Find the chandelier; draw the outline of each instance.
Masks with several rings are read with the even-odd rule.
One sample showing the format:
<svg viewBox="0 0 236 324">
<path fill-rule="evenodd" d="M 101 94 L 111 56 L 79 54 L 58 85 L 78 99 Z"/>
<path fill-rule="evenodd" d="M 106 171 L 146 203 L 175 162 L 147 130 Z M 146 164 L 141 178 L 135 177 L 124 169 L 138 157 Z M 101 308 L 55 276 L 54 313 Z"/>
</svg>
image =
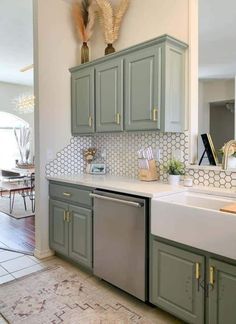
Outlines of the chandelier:
<svg viewBox="0 0 236 324">
<path fill-rule="evenodd" d="M 26 95 L 24 94 L 20 96 L 17 99 L 13 100 L 13 104 L 14 103 L 16 107 L 15 109 L 18 113 L 23 114 L 32 113 L 34 110 L 34 103 L 35 97 L 32 95 Z"/>
</svg>

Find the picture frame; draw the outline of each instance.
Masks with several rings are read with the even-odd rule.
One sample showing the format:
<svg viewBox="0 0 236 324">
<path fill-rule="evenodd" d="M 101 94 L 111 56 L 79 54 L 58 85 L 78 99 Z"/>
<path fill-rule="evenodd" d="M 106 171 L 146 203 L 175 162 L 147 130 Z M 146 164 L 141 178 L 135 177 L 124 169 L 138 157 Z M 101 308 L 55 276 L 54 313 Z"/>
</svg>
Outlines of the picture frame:
<svg viewBox="0 0 236 324">
<path fill-rule="evenodd" d="M 200 166 L 202 162 L 205 155 L 206 154 L 210 165 L 211 165 L 215 166 L 219 164 L 219 162 L 217 156 L 216 150 L 213 143 L 211 136 L 209 133 L 204 133 L 206 134 L 201 134 L 202 142 L 203 140 L 204 148 L 205 148 L 203 153 L 199 162 L 199 164 Z"/>
<path fill-rule="evenodd" d="M 90 167 L 90 174 L 104 175 L 106 172 L 106 165 L 103 163 L 92 163 Z"/>
</svg>

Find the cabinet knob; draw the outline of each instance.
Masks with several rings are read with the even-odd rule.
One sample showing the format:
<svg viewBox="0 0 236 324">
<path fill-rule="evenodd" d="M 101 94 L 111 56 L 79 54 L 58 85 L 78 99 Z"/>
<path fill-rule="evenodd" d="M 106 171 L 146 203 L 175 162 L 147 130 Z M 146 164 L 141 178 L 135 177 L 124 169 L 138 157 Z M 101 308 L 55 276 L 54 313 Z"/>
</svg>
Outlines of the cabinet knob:
<svg viewBox="0 0 236 324">
<path fill-rule="evenodd" d="M 154 108 L 152 112 L 152 117 L 153 121 L 157 121 L 158 117 L 158 109 L 156 108 Z"/>
</svg>

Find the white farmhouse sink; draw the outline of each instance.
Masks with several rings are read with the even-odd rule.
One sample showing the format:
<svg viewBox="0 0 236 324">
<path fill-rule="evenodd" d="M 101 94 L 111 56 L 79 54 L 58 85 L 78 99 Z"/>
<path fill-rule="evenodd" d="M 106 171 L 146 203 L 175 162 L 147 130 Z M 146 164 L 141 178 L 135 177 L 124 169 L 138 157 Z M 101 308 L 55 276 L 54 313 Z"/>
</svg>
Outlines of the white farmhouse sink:
<svg viewBox="0 0 236 324">
<path fill-rule="evenodd" d="M 236 200 L 231 199 L 220 196 L 211 195 L 188 192 L 182 192 L 158 198 L 152 199 L 151 208 L 151 234 L 158 236 L 197 248 L 231 258 L 236 259 L 236 215 L 229 213 L 219 211 L 222 207 L 236 202 Z"/>
</svg>

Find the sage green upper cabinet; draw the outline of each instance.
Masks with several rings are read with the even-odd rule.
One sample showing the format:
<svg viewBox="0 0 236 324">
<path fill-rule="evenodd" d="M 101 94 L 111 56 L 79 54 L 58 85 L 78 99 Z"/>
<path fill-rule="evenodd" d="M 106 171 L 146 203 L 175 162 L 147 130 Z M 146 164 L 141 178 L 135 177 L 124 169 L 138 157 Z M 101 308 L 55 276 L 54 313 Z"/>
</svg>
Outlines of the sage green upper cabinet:
<svg viewBox="0 0 236 324">
<path fill-rule="evenodd" d="M 181 132 L 185 130 L 185 95 L 185 53 L 186 45 L 167 37 L 164 42 L 154 46 L 148 46 L 143 49 L 138 49 L 125 57 L 125 130 L 131 131 L 134 130 L 160 130 L 164 132 Z"/>
<path fill-rule="evenodd" d="M 164 35 L 106 56 L 70 69 L 72 76 L 72 135 L 89 134 L 96 132 L 138 131 L 147 130 L 159 130 L 163 132 L 181 132 L 185 130 L 186 100 L 186 57 L 185 53 L 187 45 L 168 35 Z"/>
<path fill-rule="evenodd" d="M 165 244 L 153 239 L 151 245 L 151 265 L 150 288 L 150 302 L 175 315 L 188 323 L 195 323 L 204 324 L 204 291 L 199 286 L 200 282 L 204 277 L 205 265 L 204 257 L 169 245 Z"/>
<path fill-rule="evenodd" d="M 153 46 L 141 50 L 135 51 L 125 57 L 125 130 L 141 130 L 160 129 L 160 121 L 157 115 L 158 109 L 161 104 L 161 46 Z"/>
<path fill-rule="evenodd" d="M 96 65 L 96 132 L 104 132 L 123 131 L 123 59 L 114 59 L 104 63 Z"/>
<path fill-rule="evenodd" d="M 72 73 L 71 80 L 71 117 L 72 133 L 73 135 L 94 133 L 95 130 L 94 115 L 94 68 L 88 67 L 90 68 L 85 68 Z"/>
<path fill-rule="evenodd" d="M 236 272 L 236 266 L 231 265 L 214 259 L 210 259 L 209 263 L 208 282 L 210 283 L 209 294 L 208 308 L 209 324 L 235 324 L 236 322 Z"/>
</svg>

